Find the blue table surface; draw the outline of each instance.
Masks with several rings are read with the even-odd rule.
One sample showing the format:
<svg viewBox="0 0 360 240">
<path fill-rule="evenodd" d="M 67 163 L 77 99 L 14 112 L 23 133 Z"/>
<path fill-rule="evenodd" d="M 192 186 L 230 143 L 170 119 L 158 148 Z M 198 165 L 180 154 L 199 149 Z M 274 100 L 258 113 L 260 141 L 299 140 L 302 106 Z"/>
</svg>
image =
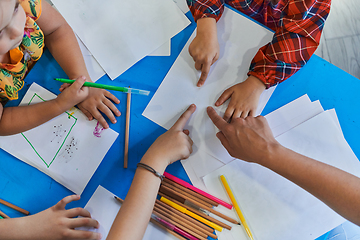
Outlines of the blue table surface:
<svg viewBox="0 0 360 240">
<path fill-rule="evenodd" d="M 126 99 L 126 94 L 118 92 L 112 92 L 121 101 L 118 107 L 123 114 L 117 118 L 118 122 L 114 124 L 110 124 L 111 128 L 120 134 L 87 185 L 79 201 L 69 204 L 68 207 L 84 207 L 96 189 L 100 185 L 124 199 L 130 186 L 137 164 L 147 149 L 158 136 L 166 130 L 141 115 L 195 28 L 195 23 L 193 23 L 171 39 L 171 57 L 145 57 L 112 82 L 105 74 L 97 83 L 110 84 L 120 86 L 130 86 L 135 88 L 151 90 L 150 96 L 133 95 L 131 104 L 129 155 L 129 164 L 127 169 L 123 169 Z M 309 96 L 312 101 L 319 99 L 325 110 L 335 108 L 345 137 L 358 159 L 360 155 L 360 144 L 357 144 L 357 138 L 360 134 L 360 124 L 358 123 L 360 114 L 360 81 L 324 60 L 314 55 L 305 66 L 293 76 L 278 86 L 262 113 L 264 115 L 288 103 L 305 94 Z M 52 206 L 64 197 L 73 193 L 43 173 L 21 161 L 4 151 L 0 149 L 0 198 L 6 200 L 27 210 L 34 214 Z M 26 77 L 26 84 L 19 94 L 19 100 L 12 101 L 6 106 L 14 106 L 18 105 L 31 83 L 35 82 L 58 95 L 61 83 L 52 79 L 56 77 L 67 77 L 48 51 L 45 51 L 43 55 Z M 179 160 L 167 168 L 168 172 L 190 182 Z M 21 217 L 22 214 L 0 204 L 0 210 L 12 217 Z M 317 239 L 324 239 L 325 235 Z M 187 16 L 191 19 L 189 12 Z M 87 159 L 82 159 L 85 163 Z"/>
</svg>

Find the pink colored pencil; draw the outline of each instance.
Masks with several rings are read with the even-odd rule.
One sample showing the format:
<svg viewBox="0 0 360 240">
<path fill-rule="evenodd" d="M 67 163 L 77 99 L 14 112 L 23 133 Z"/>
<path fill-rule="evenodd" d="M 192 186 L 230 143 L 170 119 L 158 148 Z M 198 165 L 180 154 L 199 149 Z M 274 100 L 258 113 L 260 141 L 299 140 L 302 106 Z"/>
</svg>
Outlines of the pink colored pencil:
<svg viewBox="0 0 360 240">
<path fill-rule="evenodd" d="M 184 181 L 166 172 L 165 171 L 163 175 L 167 178 L 181 185 L 198 193 L 220 204 L 229 209 L 232 209 L 233 206 L 220 199 L 217 198 L 199 189 Z"/>
<path fill-rule="evenodd" d="M 154 215 L 152 215 L 153 220 L 154 219 L 168 228 L 181 235 L 191 240 L 199 240 L 199 239 L 186 232 L 172 224 Z"/>
</svg>

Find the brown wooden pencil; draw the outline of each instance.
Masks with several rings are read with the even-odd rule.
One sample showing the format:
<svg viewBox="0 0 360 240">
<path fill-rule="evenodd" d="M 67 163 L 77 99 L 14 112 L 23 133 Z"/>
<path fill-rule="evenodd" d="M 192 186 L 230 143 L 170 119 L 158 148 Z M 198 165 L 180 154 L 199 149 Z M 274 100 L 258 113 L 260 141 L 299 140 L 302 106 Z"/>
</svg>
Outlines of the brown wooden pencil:
<svg viewBox="0 0 360 240">
<path fill-rule="evenodd" d="M 127 93 L 127 101 L 126 118 L 126 123 L 125 136 L 125 140 L 124 157 L 124 168 L 127 168 L 128 166 L 128 155 L 129 137 L 130 119 L 130 115 L 131 97 L 131 93 Z"/>
<path fill-rule="evenodd" d="M 150 221 L 151 222 L 168 232 L 176 237 L 181 240 L 186 240 L 186 238 L 185 238 L 168 228 L 161 224 L 155 220 L 151 218 Z M 123 200 L 120 198 L 116 196 L 115 195 L 115 199 L 118 201 L 122 204 L 124 200 Z"/>
<path fill-rule="evenodd" d="M 208 226 L 203 223 L 196 220 L 189 216 L 184 213 L 183 213 L 176 209 L 157 199 L 155 204 L 171 211 L 182 217 L 188 221 L 192 223 L 202 229 L 206 232 L 212 233 L 214 230 L 214 229 Z"/>
<path fill-rule="evenodd" d="M 29 215 L 29 211 L 27 211 L 19 207 L 15 206 L 15 205 L 8 202 L 4 200 L 0 199 L 0 203 L 13 209 L 22 213 L 26 215 Z"/>
<path fill-rule="evenodd" d="M 4 219 L 9 218 L 10 218 L 10 217 L 1 211 L 0 212 L 0 216 L 4 218 Z"/>
<path fill-rule="evenodd" d="M 195 200 L 188 198 L 180 192 L 169 188 L 166 186 L 160 186 L 162 187 L 168 191 L 169 195 L 183 204 L 191 206 L 195 208 L 201 208 L 199 209 L 201 212 L 201 209 L 205 210 L 218 216 L 230 222 L 236 224 L 240 224 L 236 220 L 225 215 L 211 208 L 210 208 Z"/>
<path fill-rule="evenodd" d="M 202 212 L 201 212 L 196 209 L 181 203 L 178 201 L 174 199 L 166 194 L 162 192 L 157 193 L 161 196 L 166 198 L 187 209 L 192 212 L 193 212 L 202 217 L 220 226 L 229 230 L 233 229 L 232 228 L 232 227 L 212 217 L 207 215 Z"/>
<path fill-rule="evenodd" d="M 180 226 L 184 227 L 184 229 L 181 229 L 191 234 L 193 233 L 191 233 L 192 232 L 195 233 L 202 237 L 207 238 L 208 236 L 207 234 L 203 232 L 191 225 L 186 222 L 181 222 L 179 219 L 179 218 L 174 217 L 170 214 L 158 206 L 154 206 L 154 212 L 157 212 L 164 216 L 168 219 L 172 221 L 171 223 L 180 228 L 181 228 Z M 190 232 L 187 230 L 190 230 L 191 232 Z M 166 220 L 165 218 L 164 220 Z"/>
<path fill-rule="evenodd" d="M 215 239 L 217 239 L 217 235 L 213 234 L 213 229 L 211 229 L 212 231 L 208 231 L 207 229 L 203 228 L 184 218 L 172 210 L 177 210 L 171 207 L 171 209 L 166 208 L 163 206 L 159 204 L 155 204 L 155 205 L 154 209 L 156 210 L 163 211 L 159 213 L 161 213 L 170 219 L 182 225 L 186 224 L 191 229 L 195 229 L 195 230 L 205 234 L 207 236 L 209 236 Z"/>
<path fill-rule="evenodd" d="M 177 233 L 171 230 L 155 220 L 151 218 L 150 221 L 150 222 L 154 223 L 154 224 L 168 232 L 174 236 L 181 240 L 188 240 Z"/>
<path fill-rule="evenodd" d="M 193 200 L 197 202 L 199 202 L 208 207 L 211 208 L 214 206 L 204 201 L 199 198 L 198 198 L 195 196 L 185 192 L 182 190 L 176 187 L 165 182 L 162 182 L 162 186 L 164 186 L 173 190 L 182 194 L 188 198 Z"/>
<path fill-rule="evenodd" d="M 213 206 L 217 206 L 216 207 L 220 204 L 208 198 L 207 197 L 200 194 L 179 184 L 167 178 L 164 178 L 164 182 L 165 182 L 178 188 L 188 193 L 197 197 Z"/>
<path fill-rule="evenodd" d="M 206 240 L 208 239 L 184 226 L 179 224 L 165 216 L 158 211 L 156 210 L 154 210 L 153 213 L 154 214 L 162 219 L 184 231 L 201 240 Z"/>
</svg>

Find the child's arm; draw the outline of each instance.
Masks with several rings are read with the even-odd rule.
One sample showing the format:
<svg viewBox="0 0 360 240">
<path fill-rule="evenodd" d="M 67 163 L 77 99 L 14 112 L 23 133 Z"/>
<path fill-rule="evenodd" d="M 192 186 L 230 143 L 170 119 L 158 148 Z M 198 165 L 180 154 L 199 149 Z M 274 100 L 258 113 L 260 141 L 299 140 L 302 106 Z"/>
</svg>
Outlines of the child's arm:
<svg viewBox="0 0 360 240">
<path fill-rule="evenodd" d="M 64 207 L 69 203 L 80 199 L 80 196 L 74 195 L 63 198 L 59 203 L 58 203 L 52 207 L 37 214 L 25 217 L 0 220 L 0 240 L 45 240 L 76 239 L 101 239 L 100 234 L 95 232 L 87 231 L 74 230 L 74 228 L 83 227 L 89 227 L 98 228 L 99 224 L 96 220 L 92 219 L 89 212 L 82 208 L 75 208 L 67 210 Z M 74 218 L 79 216 L 83 218 Z"/>
<path fill-rule="evenodd" d="M 201 71 L 201 75 L 196 86 L 201 87 L 205 82 L 207 77 L 210 70 L 211 65 L 218 60 L 219 56 L 219 45 L 217 37 L 216 19 L 208 17 L 210 18 L 202 18 L 197 21 L 197 31 L 196 36 L 189 46 L 189 53 L 194 60 L 195 64 L 195 69 L 199 70 Z"/>
<path fill-rule="evenodd" d="M 245 161 L 257 163 L 268 168 L 298 185 L 322 201 L 339 214 L 358 225 L 360 225 L 360 179 L 353 175 L 331 166 L 307 157 L 297 153 L 280 145 L 274 138 L 265 118 L 261 116 L 255 118 L 251 117 L 233 119 L 231 123 L 228 123 L 216 113 L 214 109 L 208 107 L 207 111 L 210 118 L 220 131 L 217 136 L 230 155 L 234 157 Z"/>
<path fill-rule="evenodd" d="M 42 1 L 42 12 L 40 18 L 36 21 L 44 33 L 46 45 L 56 60 L 68 76 L 71 79 L 75 79 L 80 76 L 86 76 L 87 81 L 92 81 L 87 71 L 82 54 L 74 33 L 63 17 L 52 7 L 46 1 Z M 91 121 L 94 118 L 98 120 L 103 127 L 108 128 L 108 124 L 100 112 L 102 112 L 109 118 L 112 123 L 116 123 L 116 119 L 115 116 L 120 116 L 120 112 L 116 107 L 113 102 L 117 104 L 121 102 L 112 94 L 104 89 L 91 88 L 89 91 L 89 96 L 77 106 Z"/>
<path fill-rule="evenodd" d="M 112 240 L 126 239 L 129 240 L 142 239 L 149 221 L 154 205 L 161 181 L 160 178 L 147 170 L 142 168 L 137 168 L 132 184 L 124 202 L 112 226 L 107 239 Z M 188 135 L 189 131 L 183 129 L 186 123 L 197 107 L 192 104 L 182 115 L 178 121 L 174 125 L 171 129 L 162 135 L 155 141 L 142 158 L 141 162 L 150 166 L 160 173 L 163 174 L 167 166 L 178 159 L 185 159 L 192 153 L 192 141 Z"/>
<path fill-rule="evenodd" d="M 0 103 L 0 135 L 10 135 L 15 134 L 26 131 L 33 128 L 38 126 L 48 121 L 64 112 L 83 100 L 88 96 L 88 88 L 83 88 L 82 86 L 85 81 L 85 77 L 79 77 L 71 86 L 66 89 L 61 93 L 55 99 L 39 103 L 26 106 L 10 107 L 4 108 Z"/>
</svg>

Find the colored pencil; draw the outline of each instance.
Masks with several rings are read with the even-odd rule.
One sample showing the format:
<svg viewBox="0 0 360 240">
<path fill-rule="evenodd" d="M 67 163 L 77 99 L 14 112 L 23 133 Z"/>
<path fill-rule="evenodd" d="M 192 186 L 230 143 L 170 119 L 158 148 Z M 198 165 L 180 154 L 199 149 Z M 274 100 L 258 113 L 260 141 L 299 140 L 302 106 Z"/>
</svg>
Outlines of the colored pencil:
<svg viewBox="0 0 360 240">
<path fill-rule="evenodd" d="M 253 237 L 251 232 L 249 226 L 248 226 L 243 214 L 242 213 L 237 202 L 236 201 L 235 197 L 232 192 L 230 187 L 224 175 L 221 175 L 220 178 L 223 185 L 237 213 L 244 228 L 247 234 L 251 240 L 253 240 Z"/>
<path fill-rule="evenodd" d="M 130 114 L 131 98 L 131 94 L 129 93 L 127 93 L 127 102 L 126 119 L 125 137 L 124 158 L 124 168 L 127 168 L 128 164 L 128 155 L 129 137 L 130 119 Z"/>
<path fill-rule="evenodd" d="M 235 224 L 239 224 L 236 220 L 229 217 L 213 209 L 206 206 L 201 203 L 196 201 L 197 200 L 190 199 L 188 198 L 180 192 L 169 188 L 168 189 L 166 185 L 162 186 L 161 186 L 171 193 L 173 198 L 184 204 L 199 210 L 200 211 L 207 213 L 211 213 L 216 215 L 230 222 Z"/>
<path fill-rule="evenodd" d="M 123 92 L 126 93 L 131 93 L 143 95 L 149 95 L 150 91 L 137 89 L 130 88 L 124 87 L 115 86 L 102 84 L 90 82 L 85 82 L 82 86 L 91 87 L 103 89 L 112 90 Z M 76 81 L 74 80 L 59 78 L 55 78 L 55 80 L 65 83 L 67 83 L 71 84 Z"/>
<path fill-rule="evenodd" d="M 232 209 L 232 206 L 224 201 L 217 198 L 199 189 L 184 181 L 166 172 L 164 172 L 164 176 L 169 179 L 174 181 L 185 187 L 190 189 L 220 204 L 229 209 Z"/>
<path fill-rule="evenodd" d="M 13 209 L 22 213 L 26 215 L 29 215 L 29 211 L 27 211 L 19 207 L 15 206 L 15 205 L 5 201 L 5 200 L 0 199 L 0 203 Z"/>
<path fill-rule="evenodd" d="M 164 178 L 163 181 L 164 182 L 180 189 L 185 192 L 206 202 L 213 206 L 217 207 L 220 204 L 216 202 L 196 192 L 181 185 L 167 178 Z"/>
<path fill-rule="evenodd" d="M 179 224 L 183 224 L 184 223 L 209 236 L 215 239 L 217 239 L 217 235 L 213 234 L 213 229 L 205 225 L 190 217 L 183 213 L 182 213 L 166 204 L 158 200 L 157 200 L 155 204 L 154 210 L 156 208 L 165 212 L 167 214 L 163 214 L 172 220 L 179 223 Z"/>
<path fill-rule="evenodd" d="M 161 224 L 155 220 L 151 218 L 150 221 L 151 222 L 158 226 L 176 237 L 181 240 L 187 240 L 175 232 Z M 113 197 L 122 204 L 124 200 L 123 200 L 120 198 L 116 196 Z"/>
<path fill-rule="evenodd" d="M 1 211 L 0 210 L 0 215 L 3 219 L 10 218 L 10 217 Z"/>
<path fill-rule="evenodd" d="M 223 228 L 216 224 L 204 218 L 193 212 L 188 210 L 184 207 L 183 207 L 176 203 L 164 197 L 161 197 L 160 201 L 161 201 L 184 213 L 190 216 L 199 221 L 204 223 L 209 226 L 221 232 Z"/>
<path fill-rule="evenodd" d="M 190 206 L 188 206 L 180 202 L 163 192 L 159 192 L 158 194 L 162 197 L 164 197 L 175 203 L 188 210 L 192 212 L 193 212 L 201 217 L 206 219 L 211 222 L 212 222 L 221 227 L 230 230 L 232 229 L 232 227 L 206 214 Z"/>
<path fill-rule="evenodd" d="M 210 204 L 193 195 L 189 194 L 182 190 L 163 181 L 162 184 L 162 186 L 167 187 L 165 188 L 170 189 L 176 192 L 177 193 L 181 194 L 187 198 L 200 203 L 205 206 L 209 207 L 210 208 L 214 206 Z"/>
<path fill-rule="evenodd" d="M 206 240 L 207 236 L 205 235 L 201 235 L 188 228 L 188 226 L 184 226 L 179 224 L 165 216 L 160 212 L 156 210 L 154 210 L 153 214 L 156 216 L 169 224 L 171 224 L 172 227 L 168 227 L 183 236 L 193 240 L 198 240 L 198 239 L 202 240 Z M 181 230 L 181 232 L 179 231 L 176 230 Z"/>
</svg>

